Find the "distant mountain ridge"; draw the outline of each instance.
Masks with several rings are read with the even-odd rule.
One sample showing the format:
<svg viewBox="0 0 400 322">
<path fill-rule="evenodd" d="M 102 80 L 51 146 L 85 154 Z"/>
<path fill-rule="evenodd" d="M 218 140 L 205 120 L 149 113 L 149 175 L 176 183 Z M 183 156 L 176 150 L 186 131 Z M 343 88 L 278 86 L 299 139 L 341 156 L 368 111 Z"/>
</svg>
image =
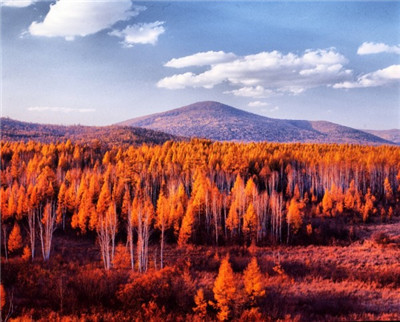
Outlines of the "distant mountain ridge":
<svg viewBox="0 0 400 322">
<path fill-rule="evenodd" d="M 389 130 L 361 130 L 363 131 L 374 135 L 384 139 L 395 143 L 399 145 L 400 145 L 400 129 L 391 129 Z"/>
<path fill-rule="evenodd" d="M 169 111 L 131 119 L 117 124 L 121 126 L 130 126 L 141 127 L 186 137 L 198 137 L 221 141 L 230 141 L 257 142 L 261 141 L 284 142 L 342 143 L 363 144 L 393 144 L 393 142 L 363 131 L 325 121 L 287 120 L 270 118 L 248 112 L 217 102 L 207 101 L 196 103 Z"/>
<path fill-rule="evenodd" d="M 74 125 L 70 126 L 43 124 L 24 122 L 2 117 L 0 120 L 0 132 L 2 140 L 13 141 L 27 141 L 31 140 L 46 143 L 53 143 L 57 141 L 65 141 L 69 139 L 74 142 L 89 143 L 95 140 L 99 141 L 103 144 L 110 145 L 114 144 L 137 145 L 144 143 L 153 144 L 161 144 L 169 140 L 180 140 L 183 138 L 157 131 L 141 128 L 113 126 L 88 126 Z"/>
</svg>

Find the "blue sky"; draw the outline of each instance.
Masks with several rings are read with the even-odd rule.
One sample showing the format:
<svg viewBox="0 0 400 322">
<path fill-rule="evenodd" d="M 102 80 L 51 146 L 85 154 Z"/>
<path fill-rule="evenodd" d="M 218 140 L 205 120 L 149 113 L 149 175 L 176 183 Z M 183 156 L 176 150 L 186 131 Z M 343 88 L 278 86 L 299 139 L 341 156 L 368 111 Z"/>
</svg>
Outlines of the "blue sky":
<svg viewBox="0 0 400 322">
<path fill-rule="evenodd" d="M 326 120 L 358 128 L 383 129 L 400 128 L 400 1 L 363 2 L 325 1 L 256 1 L 185 1 L 137 2 L 129 0 L 100 1 L 64 0 L 53 1 L 17 0 L 2 0 L 1 15 L 2 79 L 2 115 L 26 121 L 47 123 L 70 124 L 108 125 L 134 117 L 167 110 L 203 100 L 214 100 L 268 117 L 294 119 Z"/>
</svg>

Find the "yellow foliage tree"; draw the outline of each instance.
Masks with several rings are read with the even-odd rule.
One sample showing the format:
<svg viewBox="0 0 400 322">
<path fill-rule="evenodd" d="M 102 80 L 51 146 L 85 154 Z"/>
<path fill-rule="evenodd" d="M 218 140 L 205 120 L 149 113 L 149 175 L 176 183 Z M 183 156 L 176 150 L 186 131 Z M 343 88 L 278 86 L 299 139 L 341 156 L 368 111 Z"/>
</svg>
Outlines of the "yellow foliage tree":
<svg viewBox="0 0 400 322">
<path fill-rule="evenodd" d="M 370 214 L 375 213 L 376 211 L 376 209 L 374 207 L 374 203 L 376 199 L 371 193 L 371 191 L 369 187 L 365 196 L 365 203 L 362 209 L 362 214 L 363 222 L 367 222 L 369 218 Z"/>
<path fill-rule="evenodd" d="M 257 216 L 254 209 L 253 203 L 251 202 L 248 207 L 244 216 L 244 221 L 243 228 L 244 232 L 250 236 L 250 238 L 254 238 L 255 237 L 255 233 L 257 229 Z"/>
<path fill-rule="evenodd" d="M 216 301 L 216 305 L 219 311 L 217 316 L 219 320 L 224 321 L 228 319 L 230 315 L 232 306 L 235 298 L 236 288 L 236 283 L 234 276 L 233 271 L 229 262 L 229 258 L 227 255 L 222 261 L 220 266 L 218 275 L 215 281 L 213 289 L 214 297 Z"/>
<path fill-rule="evenodd" d="M 303 213 L 304 205 L 302 202 L 298 202 L 295 197 L 293 198 L 292 198 L 289 205 L 287 215 L 287 219 L 286 217 L 288 227 L 287 234 L 287 243 L 289 243 L 290 237 L 290 227 L 294 227 L 293 228 L 295 235 L 300 229 L 302 225 L 303 221 Z"/>
<path fill-rule="evenodd" d="M 391 185 L 388 178 L 386 177 L 384 181 L 384 189 L 385 199 L 386 203 L 390 203 L 392 201 L 393 197 L 393 191 L 391 187 Z"/>
<path fill-rule="evenodd" d="M 62 222 L 63 224 L 63 229 L 65 229 L 65 214 L 66 210 L 65 199 L 67 188 L 64 182 L 63 182 L 60 187 L 57 200 L 58 200 L 57 205 L 58 205 L 57 208 L 56 213 L 57 211 L 57 222 Z"/>
<path fill-rule="evenodd" d="M 393 216 L 393 208 L 391 207 L 389 207 L 388 214 L 388 219 L 391 220 Z"/>
<path fill-rule="evenodd" d="M 160 247 L 160 267 L 163 268 L 164 264 L 164 260 L 163 256 L 164 252 L 165 236 L 165 230 L 169 228 L 171 224 L 171 218 L 169 201 L 167 197 L 165 196 L 163 191 L 162 190 L 157 201 L 156 220 L 156 227 L 160 229 L 161 230 Z"/>
<path fill-rule="evenodd" d="M 328 190 L 325 190 L 325 193 L 322 200 L 322 206 L 324 215 L 332 215 L 333 202 L 331 194 Z"/>
<path fill-rule="evenodd" d="M 302 204 L 296 201 L 295 198 L 292 198 L 289 205 L 287 216 L 287 223 L 292 226 L 295 232 L 296 232 L 301 228 L 303 220 L 302 219 L 302 208 L 303 210 Z"/>
<path fill-rule="evenodd" d="M 22 248 L 23 244 L 22 245 L 22 240 L 20 228 L 17 222 L 15 222 L 12 230 L 9 237 L 8 244 L 8 249 L 11 253 L 17 251 Z"/>
<path fill-rule="evenodd" d="M 194 301 L 196 305 L 193 309 L 194 313 L 202 320 L 204 320 L 207 314 L 207 303 L 204 297 L 204 292 L 202 288 L 200 288 L 197 292 L 194 298 Z"/>
<path fill-rule="evenodd" d="M 24 187 L 24 186 L 21 185 L 18 193 L 17 210 L 17 219 L 20 220 L 24 214 L 26 214 L 28 211 L 28 200 L 26 196 L 26 191 Z"/>
<path fill-rule="evenodd" d="M 31 251 L 28 245 L 26 245 L 23 250 L 23 252 L 22 257 L 21 257 L 23 261 L 29 261 L 29 260 L 31 257 L 32 256 Z"/>
<path fill-rule="evenodd" d="M 349 187 L 346 192 L 345 195 L 344 200 L 344 204 L 345 208 L 349 210 L 353 210 L 355 205 L 355 201 L 354 197 L 355 193 L 355 184 L 353 179 L 350 183 Z"/>
<path fill-rule="evenodd" d="M 232 203 L 228 213 L 228 215 L 226 223 L 226 227 L 230 230 L 232 235 L 234 235 L 236 230 L 238 229 L 240 220 L 238 211 L 237 202 L 234 200 Z"/>
<path fill-rule="evenodd" d="M 97 204 L 96 211 L 99 213 L 105 213 L 107 210 L 111 202 L 111 194 L 109 188 L 109 183 L 106 179 L 101 189 L 101 190 Z"/>
<path fill-rule="evenodd" d="M 179 247 L 182 247 L 186 245 L 190 238 L 192 234 L 192 228 L 194 220 L 193 205 L 189 204 L 186 212 L 184 218 L 183 218 L 181 227 L 179 232 L 178 243 Z"/>
<path fill-rule="evenodd" d="M 265 296 L 265 291 L 263 283 L 263 278 L 259 267 L 257 261 L 256 257 L 253 257 L 244 272 L 244 284 L 246 293 L 249 297 L 252 303 L 258 298 Z"/>
<path fill-rule="evenodd" d="M 247 182 L 245 188 L 245 193 L 247 202 L 254 202 L 258 192 L 257 191 L 257 187 L 254 182 L 252 178 L 250 178 Z"/>
</svg>

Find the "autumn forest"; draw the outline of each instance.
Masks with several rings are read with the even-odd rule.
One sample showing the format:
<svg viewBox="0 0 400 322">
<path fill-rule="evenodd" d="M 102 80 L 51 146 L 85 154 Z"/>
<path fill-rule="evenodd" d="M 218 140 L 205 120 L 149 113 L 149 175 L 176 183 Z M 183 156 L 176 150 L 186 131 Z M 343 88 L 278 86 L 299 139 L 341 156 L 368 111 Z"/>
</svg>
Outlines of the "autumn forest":
<svg viewBox="0 0 400 322">
<path fill-rule="evenodd" d="M 145 144 L 133 146 L 103 144 L 95 140 L 89 143 L 73 143 L 69 140 L 55 143 L 23 142 L 1 142 L 1 312 L 3 319 L 28 318 L 45 321 L 55 319 L 153 320 L 306 320 L 330 317 L 343 320 L 366 319 L 395 319 L 400 317 L 399 305 L 400 269 L 397 258 L 400 254 L 399 222 L 400 206 L 400 148 L 395 146 L 372 146 L 324 144 L 225 143 L 194 139 L 190 141 L 168 141 L 163 144 Z"/>
</svg>

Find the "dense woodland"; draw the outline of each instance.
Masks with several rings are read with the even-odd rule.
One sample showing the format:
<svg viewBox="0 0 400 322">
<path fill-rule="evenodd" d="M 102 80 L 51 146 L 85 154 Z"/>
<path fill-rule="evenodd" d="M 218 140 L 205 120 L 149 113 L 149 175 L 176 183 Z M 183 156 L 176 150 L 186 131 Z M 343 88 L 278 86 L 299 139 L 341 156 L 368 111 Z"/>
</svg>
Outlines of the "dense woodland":
<svg viewBox="0 0 400 322">
<path fill-rule="evenodd" d="M 13 285 L 6 262 L 16 259 L 29 263 L 39 261 L 45 265 L 58 255 L 54 245 L 55 236 L 66 236 L 86 241 L 97 249 L 99 264 L 96 273 L 100 277 L 122 267 L 137 277 L 151 270 L 154 283 L 182 275 L 170 263 L 167 250 L 176 247 L 177 251 L 198 247 L 215 246 L 238 247 L 258 247 L 278 245 L 318 245 L 347 244 L 357 238 L 355 231 L 359 225 L 377 221 L 390 223 L 400 212 L 400 148 L 392 146 L 369 146 L 324 144 L 222 143 L 194 139 L 189 142 L 167 142 L 162 145 L 143 145 L 132 147 L 109 147 L 98 144 L 74 144 L 69 141 L 53 144 L 33 142 L 1 142 L 1 188 L 2 266 L 10 280 L 3 280 L 7 290 Z M 182 312 L 188 310 L 200 319 L 207 315 L 222 320 L 230 318 L 235 310 L 233 294 L 238 286 L 234 278 L 229 258 L 223 256 L 213 288 L 213 296 L 203 293 L 203 289 L 189 291 L 191 304 L 180 303 Z M 242 291 L 246 296 L 249 316 L 261 316 L 256 304 L 265 295 L 256 258 L 254 256 L 245 270 Z M 119 303 L 133 303 L 137 285 L 133 283 L 123 284 L 118 294 Z M 146 300 L 146 309 L 154 313 L 158 303 Z M 168 315 L 168 299 L 163 299 L 167 308 L 157 314 Z"/>
</svg>

